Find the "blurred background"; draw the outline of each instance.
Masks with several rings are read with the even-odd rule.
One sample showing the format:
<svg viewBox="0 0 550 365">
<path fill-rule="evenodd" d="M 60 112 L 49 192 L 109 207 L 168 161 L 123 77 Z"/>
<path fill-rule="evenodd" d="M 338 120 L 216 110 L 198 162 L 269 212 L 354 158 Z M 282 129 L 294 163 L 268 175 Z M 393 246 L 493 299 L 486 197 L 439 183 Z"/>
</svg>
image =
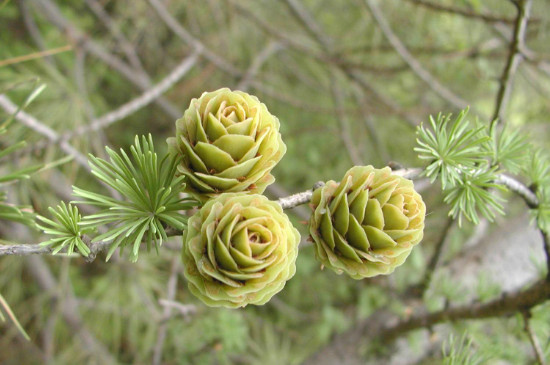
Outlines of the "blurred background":
<svg viewBox="0 0 550 365">
<path fill-rule="evenodd" d="M 0 2 L 0 91 L 19 106 L 39 83 L 48 87 L 25 110 L 57 135 L 71 134 L 69 143 L 83 155 L 105 156 L 104 146 L 128 148 L 136 135 L 152 133 L 158 150 L 165 150 L 165 140 L 175 133 L 175 123 L 192 98 L 221 87 L 244 90 L 257 96 L 281 122 L 281 133 L 289 151 L 273 172 L 277 180 L 266 193 L 273 198 L 309 189 L 316 181 L 339 180 L 350 166 L 371 164 L 380 168 L 391 162 L 404 167 L 422 166 L 414 151 L 416 126 L 439 113 L 456 113 L 469 106 L 469 118 L 485 125 L 499 116 L 509 127 L 529 133 L 531 143 L 550 147 L 550 1 L 516 1 L 531 6 L 530 19 L 517 37 L 517 5 L 508 0 L 277 0 L 95 0 L 73 1 L 37 0 L 4 0 Z M 159 253 L 142 253 L 137 264 L 116 256 L 109 262 L 57 257 L 0 257 L 0 291 L 31 338 L 27 342 L 9 321 L 0 325 L 0 364 L 269 364 L 334 363 L 333 356 L 345 354 L 348 364 L 441 364 L 442 347 L 466 345 L 459 340 L 465 332 L 474 352 L 500 363 L 523 364 L 534 360 L 520 317 L 439 326 L 437 331 L 420 330 L 407 335 L 395 344 L 375 343 L 349 335 L 380 308 L 403 317 L 421 305 L 436 309 L 477 298 L 487 301 L 505 290 L 517 289 L 540 274 L 542 259 L 540 239 L 531 229 L 521 201 L 512 199 L 507 208 L 508 214 L 494 224 L 451 226 L 438 188 L 420 180 L 417 187 L 423 192 L 428 208 L 426 237 L 407 262 L 390 277 L 356 281 L 319 268 L 311 247 L 301 249 L 295 277 L 266 305 L 238 310 L 210 309 L 199 302 L 187 291 L 175 238 Z M 61 200 L 71 201 L 71 185 L 98 189 L 87 171 L 74 161 L 40 173 L 7 189 L 11 201 L 32 206 L 41 215 Z M 25 138 L 28 146 L 0 168 L 6 170 L 34 163 L 49 163 L 67 155 L 40 127 L 34 128 L 15 123 L 0 144 Z M 419 281 L 437 241 L 447 240 L 441 262 L 423 299 L 403 302 L 407 288 Z M 40 233 L 0 221 L 0 239 L 26 243 L 41 242 Z M 534 312 L 533 327 L 549 357 L 550 307 L 547 303 Z M 288 213 L 305 238 L 308 208 L 303 206 Z M 510 49 L 521 50 L 520 61 L 510 63 Z M 507 67 L 514 67 L 512 78 L 502 78 Z M 498 97 L 507 82 L 506 96 Z M 0 118 L 8 115 L 0 108 Z"/>
</svg>

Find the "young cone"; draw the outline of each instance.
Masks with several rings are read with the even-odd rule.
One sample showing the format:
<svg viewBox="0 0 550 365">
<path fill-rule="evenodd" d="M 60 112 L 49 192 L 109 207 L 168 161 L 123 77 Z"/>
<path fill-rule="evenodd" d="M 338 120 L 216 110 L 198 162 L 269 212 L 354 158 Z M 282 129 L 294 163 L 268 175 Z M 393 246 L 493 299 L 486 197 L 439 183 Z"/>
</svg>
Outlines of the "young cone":
<svg viewBox="0 0 550 365">
<path fill-rule="evenodd" d="M 310 233 L 316 249 L 316 256 L 322 264 L 340 274 L 344 272 L 356 279 L 391 273 L 395 268 L 403 263 L 415 245 L 419 243 L 423 236 L 425 209 L 425 205 L 421 197 L 414 189 L 412 181 L 392 174 L 390 168 L 376 169 L 371 166 L 355 166 L 348 171 L 341 182 L 330 181 L 314 192 L 311 204 L 313 211 L 310 221 Z"/>
<path fill-rule="evenodd" d="M 212 92 L 205 92 L 199 99 L 193 99 L 181 119 L 176 121 L 176 138 L 169 139 L 169 143 L 175 151 L 183 155 L 182 163 L 177 168 L 186 178 L 186 190 L 203 202 L 223 192 L 235 192 L 262 193 L 274 180 L 270 172 L 286 152 L 286 147 L 279 132 L 279 122 L 256 97 L 240 91 L 232 91 L 226 87 Z"/>
<path fill-rule="evenodd" d="M 300 238 L 298 231 L 294 228 L 278 203 L 269 200 L 263 195 L 239 193 L 225 193 L 209 201 L 194 215 L 189 219 L 188 228 L 184 235 L 182 256 L 185 267 L 185 274 L 191 292 L 209 306 L 243 307 L 249 304 L 262 305 L 283 288 L 285 284 L 296 272 L 295 264 Z"/>
</svg>

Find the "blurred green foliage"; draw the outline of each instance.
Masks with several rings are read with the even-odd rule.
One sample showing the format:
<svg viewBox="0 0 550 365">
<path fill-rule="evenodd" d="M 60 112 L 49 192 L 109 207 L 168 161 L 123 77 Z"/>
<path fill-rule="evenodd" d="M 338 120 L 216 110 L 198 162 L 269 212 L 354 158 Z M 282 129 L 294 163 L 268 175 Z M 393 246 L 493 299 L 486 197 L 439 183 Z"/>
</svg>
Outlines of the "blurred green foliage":
<svg viewBox="0 0 550 365">
<path fill-rule="evenodd" d="M 151 363 L 162 327 L 167 331 L 161 351 L 163 364 L 300 364 L 326 345 L 341 346 L 334 340 L 361 321 L 385 311 L 405 317 L 412 309 L 401 302 L 407 288 L 419 281 L 439 238 L 448 209 L 436 185 L 423 190 L 428 209 L 425 240 L 390 278 L 356 281 L 320 269 L 311 247 L 303 247 L 298 258 L 296 275 L 268 305 L 235 311 L 206 308 L 190 295 L 178 264 L 178 252 L 163 246 L 158 252 L 143 253 L 135 264 L 116 254 L 108 264 L 99 259 L 90 264 L 72 257 L 39 257 L 55 281 L 49 283 L 29 258 L 0 257 L 0 293 L 32 340 L 27 343 L 10 320 L 0 325 L 0 364 L 49 364 L 105 363 L 65 315 L 71 295 L 85 330 L 121 364 Z M 273 172 L 279 188 L 267 191 L 272 196 L 309 189 L 316 181 L 337 180 L 353 165 L 351 147 L 363 163 L 381 167 L 391 161 L 410 167 L 423 165 L 414 152 L 416 125 L 441 112 L 460 112 L 418 77 L 388 43 L 361 0 L 337 1 L 300 0 L 329 39 L 333 48 L 328 56 L 282 1 L 191 0 L 162 2 L 172 16 L 197 40 L 239 72 L 230 73 L 204 56 L 162 99 L 180 113 L 204 91 L 225 87 L 245 89 L 258 97 L 281 122 L 281 133 L 289 151 Z M 24 109 L 60 134 L 69 132 L 133 99 L 167 75 L 194 48 L 167 26 L 146 0 L 64 2 L 49 0 L 31 1 L 13 0 L 0 3 L 0 61 L 68 45 L 73 50 L 0 67 L 0 94 L 7 94 L 17 105 L 24 105 L 39 81 L 48 87 Z M 470 116 L 488 128 L 507 52 L 511 26 L 432 10 L 409 0 L 390 0 L 378 3 L 394 31 L 416 59 L 442 84 L 470 103 Z M 525 45 L 538 56 L 534 61 L 524 61 L 515 77 L 512 97 L 505 113 L 508 133 L 528 135 L 528 144 L 549 149 L 550 79 L 548 73 L 550 33 L 550 4 L 534 0 Z M 532 363 L 532 350 L 523 330 L 523 319 L 519 316 L 450 325 L 436 340 L 446 342 L 445 351 L 428 352 L 418 363 L 476 364 L 485 359 L 513 364 Z M 104 129 L 70 139 L 70 143 L 80 151 L 105 159 L 105 146 L 128 149 L 136 135 L 152 134 L 158 152 L 164 154 L 166 138 L 174 134 L 176 118 L 162 102 L 152 104 Z M 61 200 L 70 201 L 72 184 L 96 192 L 102 187 L 76 163 L 66 163 L 35 173 L 28 179 L 7 185 L 5 198 L 42 215 Z M 16 122 L 0 138 L 1 152 L 15 141 L 25 141 L 27 145 L 0 160 L 0 176 L 29 166 L 54 164 L 65 156 L 57 143 L 50 143 L 38 133 Z M 446 275 L 437 275 L 422 301 L 429 310 L 441 309 L 449 302 L 462 303 L 468 290 Z M 437 4 L 514 19 L 515 7 L 508 1 L 443 0 Z M 534 212 L 540 226 L 549 227 L 547 172 L 539 154 L 528 167 L 526 182 L 541 186 L 537 193 L 546 205 Z M 535 308 L 531 322 L 546 357 L 550 359 L 550 304 Z M 491 152 L 494 159 L 515 173 L 526 164 L 507 157 L 506 152 L 520 149 L 503 135 Z M 45 240 L 41 234 L 1 220 L 0 239 L 30 242 Z M 174 271 L 177 279 L 174 302 L 196 306 L 196 312 L 183 315 L 173 308 L 168 319 L 159 300 L 169 298 L 168 282 Z M 459 253 L 474 227 L 468 224 L 451 232 L 443 266 Z M 391 356 L 393 347 L 356 338 L 350 346 L 364 354 L 359 363 L 369 363 L 383 347 Z M 499 286 L 484 276 L 474 290 L 482 301 L 494 297 Z M 290 217 L 306 238 L 308 232 L 298 209 Z M 406 338 L 419 353 L 427 346 L 415 334 Z M 114 58 L 133 76 L 128 79 L 110 62 Z M 509 216 L 518 215 L 525 208 L 512 206 Z M 99 4 L 105 13 L 94 13 L 92 4 Z M 339 105 L 332 96 L 335 87 L 341 97 Z M 167 241 L 177 247 L 178 237 Z M 0 121 L 10 117 L 0 111 Z"/>
</svg>

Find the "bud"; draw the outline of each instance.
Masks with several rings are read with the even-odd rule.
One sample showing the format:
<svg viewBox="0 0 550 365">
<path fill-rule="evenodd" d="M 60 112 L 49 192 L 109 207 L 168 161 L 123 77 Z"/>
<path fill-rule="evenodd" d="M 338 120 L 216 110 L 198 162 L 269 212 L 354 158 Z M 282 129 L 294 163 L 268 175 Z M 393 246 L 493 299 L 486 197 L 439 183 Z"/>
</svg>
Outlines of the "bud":
<svg viewBox="0 0 550 365">
<path fill-rule="evenodd" d="M 344 272 L 356 279 L 391 273 L 395 268 L 403 263 L 415 245 L 419 243 L 423 236 L 425 212 L 425 205 L 421 197 L 414 189 L 412 181 L 392 174 L 390 168 L 376 169 L 371 166 L 356 166 L 348 170 L 341 182 L 329 181 L 322 187 L 314 191 L 311 203 L 313 211 L 310 221 L 310 233 L 316 249 L 316 256 L 322 264 L 340 274 Z"/>
</svg>

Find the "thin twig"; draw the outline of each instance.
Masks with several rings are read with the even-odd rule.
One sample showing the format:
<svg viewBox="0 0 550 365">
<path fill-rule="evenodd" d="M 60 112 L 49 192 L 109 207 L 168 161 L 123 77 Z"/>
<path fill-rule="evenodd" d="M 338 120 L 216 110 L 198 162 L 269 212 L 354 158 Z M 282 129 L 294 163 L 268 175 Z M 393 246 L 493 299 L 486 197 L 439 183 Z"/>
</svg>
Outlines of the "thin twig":
<svg viewBox="0 0 550 365">
<path fill-rule="evenodd" d="M 324 182 L 318 182 L 314 184 L 314 188 L 306 191 L 294 194 L 287 197 L 280 198 L 278 201 L 279 205 L 284 209 L 288 209 L 296 207 L 296 206 L 308 203 L 311 200 L 314 190 L 324 185 Z"/>
<path fill-rule="evenodd" d="M 35 244 L 17 244 L 15 245 L 0 245 L 0 256 L 7 255 L 22 255 L 45 254 L 52 254 L 49 248 L 40 246 Z M 311 189 L 285 197 L 279 198 L 278 202 L 284 210 L 289 209 L 308 203 L 311 199 L 314 190 L 322 186 L 324 182 L 319 182 L 314 185 L 313 189 Z M 533 198 L 528 192 L 528 188 L 520 182 L 510 177 L 501 178 L 505 175 L 500 175 L 499 179 L 497 183 L 507 186 L 512 191 L 519 195 L 529 204 L 529 199 Z M 98 253 L 108 248 L 111 243 L 102 241 L 92 244 L 90 237 L 84 236 L 83 239 L 91 249 L 91 253 L 86 261 L 93 261 Z M 414 179 L 418 178 L 422 170 L 418 168 L 400 168 L 392 171 L 392 174 L 410 179 Z M 548 236 L 543 233 L 543 238 L 546 237 L 545 244 L 545 249 L 549 258 L 548 262 L 550 262 L 550 244 L 548 244 Z M 166 232 L 168 236 L 181 235 L 181 232 L 167 227 Z M 534 200 L 535 205 L 529 206 L 535 209 L 538 204 L 538 200 Z"/>
<path fill-rule="evenodd" d="M 29 34 L 32 40 L 38 48 L 38 49 L 43 51 L 47 48 L 39 28 L 36 23 L 30 12 L 28 7 L 29 3 L 27 0 L 18 0 L 17 5 L 24 23 L 25 27 Z M 55 66 L 55 61 L 53 57 L 47 56 L 44 60 L 54 66 Z"/>
<path fill-rule="evenodd" d="M 63 134 L 60 138 L 67 139 L 85 134 L 91 131 L 96 131 L 105 128 L 114 123 L 127 117 L 138 110 L 146 106 L 155 100 L 170 88 L 189 72 L 196 63 L 199 55 L 200 54 L 196 51 L 187 57 L 168 75 L 153 87 L 142 94 L 138 97 L 126 103 L 114 110 L 92 121 L 88 124 L 80 127 L 71 132 Z"/>
<path fill-rule="evenodd" d="M 15 244 L 11 245 L 0 245 L 0 256 L 8 255 L 25 256 L 30 255 L 51 254 L 51 248 L 42 246 L 35 244 Z"/>
<path fill-rule="evenodd" d="M 65 292 L 63 297 L 57 292 L 58 284 L 48 267 L 40 257 L 29 257 L 27 263 L 27 267 L 29 271 L 36 280 L 43 291 L 52 293 L 56 300 L 63 300 L 63 304 L 60 308 L 62 316 L 73 334 L 79 338 L 83 345 L 82 347 L 84 351 L 88 352 L 90 357 L 105 364 L 113 364 L 117 363 L 113 355 L 108 351 L 107 347 L 96 338 L 93 333 L 88 330 L 80 316 L 78 309 L 78 303 L 75 298 L 71 293 Z"/>
<path fill-rule="evenodd" d="M 85 63 L 87 55 L 86 51 L 78 48 L 75 53 L 74 76 L 75 84 L 78 90 L 78 94 L 82 100 L 84 113 L 89 121 L 95 119 L 96 115 L 94 108 L 91 102 L 87 88 Z M 97 135 L 96 138 L 90 138 L 90 147 L 91 151 L 96 157 L 107 158 L 107 157 L 104 147 L 109 143 L 103 130 L 95 134 Z M 41 148 L 45 148 L 47 144 L 46 141 L 40 141 L 40 143 L 33 144 L 32 148 L 34 152 Z"/>
<path fill-rule="evenodd" d="M 548 233 L 542 230 L 539 230 L 542 236 L 544 252 L 545 252 L 547 267 L 547 280 L 550 281 L 550 237 Z"/>
<path fill-rule="evenodd" d="M 197 51 L 187 57 L 164 78 L 153 87 L 147 90 L 139 96 L 124 104 L 112 111 L 98 118 L 92 120 L 86 125 L 81 126 L 72 131 L 67 132 L 63 134 L 52 133 L 48 132 L 49 143 L 55 143 L 60 140 L 65 141 L 76 136 L 80 136 L 92 131 L 99 131 L 125 118 L 153 102 L 157 99 L 189 72 L 192 67 L 196 64 L 199 54 Z M 34 150 L 46 147 L 48 143 L 36 143 L 33 147 Z"/>
<path fill-rule="evenodd" d="M 60 53 L 66 52 L 72 50 L 73 46 L 71 45 L 66 45 L 61 47 L 50 49 L 21 56 L 19 56 L 4 60 L 0 60 L 0 67 L 23 62 L 40 58 L 42 58 Z"/>
<path fill-rule="evenodd" d="M 392 170 L 392 174 L 395 175 L 403 177 L 409 179 L 413 180 L 419 177 L 421 174 L 423 170 L 420 168 L 408 168 L 401 167 L 401 168 Z"/>
<path fill-rule="evenodd" d="M 382 13 L 373 0 L 364 0 L 374 19 L 385 36 L 401 58 L 408 64 L 412 71 L 434 91 L 438 95 L 445 100 L 459 109 L 465 109 L 470 104 L 455 94 L 444 86 L 429 73 L 414 57 L 393 31 Z"/>
<path fill-rule="evenodd" d="M 495 182 L 502 185 L 506 186 L 510 190 L 520 196 L 524 201 L 527 206 L 531 209 L 535 209 L 539 207 L 539 201 L 535 193 L 526 186 L 520 182 L 506 175 L 500 174 Z M 541 234 L 543 242 L 543 247 L 545 254 L 546 258 L 547 270 L 547 280 L 550 281 L 550 240 L 549 233 L 541 229 L 538 230 Z"/>
<path fill-rule="evenodd" d="M 146 74 L 135 69 L 117 57 L 110 53 L 99 44 L 91 39 L 67 19 L 63 15 L 58 6 L 50 0 L 35 0 L 41 7 L 44 14 L 50 22 L 63 32 L 79 46 L 102 61 L 116 71 L 131 83 L 143 91 L 151 88 L 152 84 L 150 77 Z M 154 102 L 173 118 L 177 118 L 182 115 L 171 103 L 162 98 L 158 98 Z"/>
<path fill-rule="evenodd" d="M 513 3 L 516 5 L 518 14 L 517 15 L 512 38 L 510 45 L 509 53 L 504 70 L 500 79 L 500 84 L 496 99 L 495 108 L 491 121 L 492 126 L 502 122 L 503 115 L 506 109 L 512 90 L 515 74 L 523 57 L 521 50 L 525 41 L 525 36 L 532 0 L 519 0 Z"/>
<path fill-rule="evenodd" d="M 324 186 L 324 182 L 320 181 L 314 184 L 313 189 L 308 190 L 285 197 L 279 198 L 278 202 L 283 209 L 290 209 L 300 205 L 308 203 L 312 199 L 313 191 L 320 187 Z M 393 169 L 392 174 L 410 179 L 414 179 L 418 177 L 422 170 L 417 168 L 404 168 L 400 169 L 394 170 Z"/>
<path fill-rule="evenodd" d="M 330 80 L 330 89 L 336 111 L 336 119 L 339 125 L 340 137 L 351 161 L 355 165 L 363 165 L 362 160 L 355 144 L 351 136 L 351 132 L 345 115 L 342 111 L 344 103 L 342 90 L 339 88 L 337 71 L 331 67 L 328 71 Z M 293 16 L 297 19 L 304 29 L 310 33 L 323 50 L 329 57 L 333 52 L 332 41 L 324 32 L 307 9 L 297 0 L 283 0 L 290 10 Z"/>
<path fill-rule="evenodd" d="M 258 16 L 244 6 L 239 2 L 235 0 L 228 0 L 242 15 L 245 20 L 252 22 L 267 34 L 277 39 L 284 45 L 288 46 L 296 51 L 306 55 L 314 59 L 324 63 L 332 63 L 342 70 L 350 80 L 354 82 L 364 90 L 368 94 L 381 103 L 392 112 L 400 116 L 411 126 L 416 126 L 417 122 L 401 109 L 399 105 L 391 98 L 384 95 L 380 92 L 372 85 L 365 80 L 359 73 L 340 58 L 324 53 L 320 53 L 310 47 L 299 42 L 293 37 L 285 34 L 272 26 L 262 18 Z M 254 84 L 255 87 L 264 92 L 266 92 L 260 85 Z M 289 100 L 290 104 L 293 101 Z"/>
<path fill-rule="evenodd" d="M 158 327 L 158 331 L 157 338 L 153 352 L 153 358 L 152 365 L 160 365 L 162 360 L 162 352 L 166 338 L 166 335 L 168 323 L 167 321 L 163 321 Z M 168 279 L 167 298 L 169 301 L 173 301 L 176 295 L 178 271 L 180 263 L 180 259 L 177 255 L 172 261 L 169 280 Z M 172 308 L 171 306 L 164 306 L 163 314 L 163 318 L 170 318 L 171 314 Z"/>
<path fill-rule="evenodd" d="M 339 86 L 337 77 L 336 70 L 332 69 L 329 71 L 330 75 L 330 79 L 331 86 L 330 88 L 335 107 L 339 112 L 336 113 L 336 118 L 339 125 L 340 137 L 351 161 L 353 165 L 362 165 L 363 163 L 356 146 L 351 136 L 351 132 L 345 114 L 341 112 L 343 105 L 342 91 Z"/>
<path fill-rule="evenodd" d="M 53 250 L 49 247 L 40 246 L 39 244 L 20 244 L 4 245 L 0 244 L 0 256 L 13 255 L 17 256 L 38 255 L 51 255 Z M 104 241 L 92 242 L 92 238 L 84 234 L 81 238 L 90 249 L 89 255 L 85 258 L 87 262 L 93 262 L 96 258 L 97 254 L 108 249 L 112 242 L 110 241 Z M 164 229 L 168 237 L 179 236 L 183 233 L 181 231 L 171 227 Z M 57 256 L 63 257 L 64 251 L 61 251 Z"/>
<path fill-rule="evenodd" d="M 503 174 L 499 174 L 496 178 L 495 183 L 506 187 L 521 197 L 525 201 L 529 208 L 536 208 L 539 204 L 537 196 L 526 186 L 517 180 L 513 178 Z"/>
<path fill-rule="evenodd" d="M 324 48 L 325 52 L 331 51 L 331 41 L 326 35 L 310 13 L 306 10 L 298 0 L 284 0 L 285 3 L 290 10 L 294 17 L 298 20 L 305 30 L 312 35 L 317 42 Z"/>
<path fill-rule="evenodd" d="M 159 304 L 164 307 L 171 307 L 171 308 L 176 310 L 182 316 L 186 319 L 188 319 L 194 314 L 197 312 L 197 308 L 195 305 L 191 304 L 184 304 L 173 300 L 163 299 L 159 299 Z"/>
<path fill-rule="evenodd" d="M 492 23 L 507 23 L 512 24 L 516 22 L 514 18 L 503 17 L 490 14 L 479 13 L 466 9 L 450 6 L 444 5 L 442 4 L 424 0 L 408 0 L 408 1 L 420 6 L 422 6 L 432 10 L 448 13 L 474 19 L 481 20 L 485 22 Z"/>
<path fill-rule="evenodd" d="M 273 55 L 280 51 L 283 47 L 280 43 L 276 42 L 269 42 L 257 55 L 253 60 L 250 65 L 250 66 L 237 85 L 236 89 L 246 91 L 253 80 L 264 63 Z"/>
<path fill-rule="evenodd" d="M 186 43 L 202 54 L 207 59 L 221 69 L 233 76 L 240 77 L 244 75 L 243 72 L 237 69 L 226 61 L 224 58 L 217 55 L 202 44 L 199 40 L 194 37 L 173 17 L 160 0 L 148 0 L 149 3 L 153 8 L 157 14 L 174 34 L 175 34 Z"/>
<path fill-rule="evenodd" d="M 128 60 L 136 70 L 140 70 L 141 72 L 145 72 L 142 64 L 134 48 L 117 26 L 115 22 L 104 8 L 102 4 L 100 4 L 98 0 L 84 0 L 87 5 L 94 13 L 110 32 L 116 40 L 120 46 L 125 55 Z"/>
<path fill-rule="evenodd" d="M 546 365 L 545 357 L 540 344 L 530 324 L 531 312 L 530 310 L 526 310 L 522 312 L 524 324 L 524 329 L 526 333 L 533 348 L 534 353 L 536 358 L 539 365 Z"/>
<path fill-rule="evenodd" d="M 419 287 L 419 292 L 424 293 L 429 287 L 436 269 L 440 260 L 444 245 L 448 240 L 448 236 L 454 224 L 455 220 L 451 217 L 447 217 L 447 219 L 444 226 L 440 237 L 435 247 L 434 252 L 431 257 Z"/>
<path fill-rule="evenodd" d="M 380 163 L 386 164 L 390 160 L 390 156 L 384 142 L 381 140 L 379 130 L 375 127 L 375 122 L 367 107 L 366 108 L 367 101 L 365 96 L 362 90 L 358 87 L 354 87 L 352 91 L 354 97 L 357 105 L 362 110 L 361 117 L 367 130 L 368 136 L 370 137 L 373 147 L 374 152 L 378 154 L 380 158 Z"/>
<path fill-rule="evenodd" d="M 58 141 L 59 137 L 58 133 L 31 115 L 21 110 L 17 113 L 18 107 L 5 95 L 0 93 L 0 106 L 7 114 L 15 114 L 15 119 L 38 133 L 44 136 L 49 140 L 54 143 Z M 74 158 L 76 162 L 80 164 L 87 171 L 89 171 L 89 167 L 85 156 L 74 148 L 66 141 L 62 141 L 59 145 L 62 150 Z"/>
</svg>

